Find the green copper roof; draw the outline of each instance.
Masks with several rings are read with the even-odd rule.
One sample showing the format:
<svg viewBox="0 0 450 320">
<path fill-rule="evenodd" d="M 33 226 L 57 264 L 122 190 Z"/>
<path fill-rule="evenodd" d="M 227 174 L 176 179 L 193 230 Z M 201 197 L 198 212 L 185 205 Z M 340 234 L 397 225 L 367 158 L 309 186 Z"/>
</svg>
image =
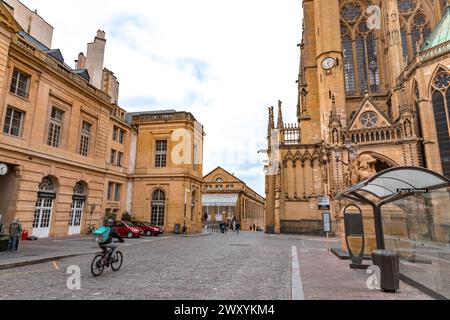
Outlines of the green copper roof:
<svg viewBox="0 0 450 320">
<path fill-rule="evenodd" d="M 446 42 L 450 40 L 450 1 L 448 1 L 446 6 L 444 15 L 441 20 L 436 27 L 422 46 L 421 49 L 422 52 Z"/>
</svg>

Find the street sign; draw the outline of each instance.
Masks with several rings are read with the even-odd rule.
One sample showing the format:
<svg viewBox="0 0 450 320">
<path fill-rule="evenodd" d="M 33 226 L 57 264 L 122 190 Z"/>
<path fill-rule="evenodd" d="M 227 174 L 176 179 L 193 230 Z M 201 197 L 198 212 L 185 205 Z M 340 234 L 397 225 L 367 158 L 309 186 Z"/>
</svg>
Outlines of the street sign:
<svg viewBox="0 0 450 320">
<path fill-rule="evenodd" d="M 329 212 L 325 212 L 327 213 L 323 213 L 323 231 L 326 233 L 331 233 L 332 231 L 331 222 L 332 224 L 331 215 Z"/>
<path fill-rule="evenodd" d="M 320 197 L 318 200 L 318 204 L 319 210 L 326 211 L 330 210 L 330 199 L 326 197 Z"/>
<path fill-rule="evenodd" d="M 427 193 L 430 191 L 427 189 L 423 189 L 409 188 L 406 188 L 402 189 L 397 189 L 397 193 L 415 193 L 420 194 Z"/>
</svg>

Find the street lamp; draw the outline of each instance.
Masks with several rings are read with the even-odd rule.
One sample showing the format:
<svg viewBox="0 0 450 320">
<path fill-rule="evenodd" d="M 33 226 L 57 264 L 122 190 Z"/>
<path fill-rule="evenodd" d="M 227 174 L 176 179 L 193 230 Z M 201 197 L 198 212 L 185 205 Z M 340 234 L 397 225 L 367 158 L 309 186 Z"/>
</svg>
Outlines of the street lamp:
<svg viewBox="0 0 450 320">
<path fill-rule="evenodd" d="M 187 209 L 187 194 L 191 192 L 191 190 L 187 189 L 185 191 L 185 198 L 184 215 L 184 224 L 183 231 L 184 235 L 187 235 L 186 221 Z"/>
</svg>

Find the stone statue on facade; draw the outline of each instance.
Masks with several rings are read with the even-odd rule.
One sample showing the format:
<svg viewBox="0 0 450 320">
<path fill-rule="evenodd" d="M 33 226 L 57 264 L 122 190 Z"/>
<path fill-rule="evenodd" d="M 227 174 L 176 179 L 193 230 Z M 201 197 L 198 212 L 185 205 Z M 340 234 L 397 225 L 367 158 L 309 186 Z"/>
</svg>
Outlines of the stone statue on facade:
<svg viewBox="0 0 450 320">
<path fill-rule="evenodd" d="M 354 159 L 350 165 L 349 172 L 344 176 L 346 180 L 344 180 L 348 187 L 355 185 L 360 182 L 364 181 L 370 178 L 377 174 L 376 167 L 376 162 L 378 161 L 369 154 L 361 154 L 358 158 Z"/>
</svg>

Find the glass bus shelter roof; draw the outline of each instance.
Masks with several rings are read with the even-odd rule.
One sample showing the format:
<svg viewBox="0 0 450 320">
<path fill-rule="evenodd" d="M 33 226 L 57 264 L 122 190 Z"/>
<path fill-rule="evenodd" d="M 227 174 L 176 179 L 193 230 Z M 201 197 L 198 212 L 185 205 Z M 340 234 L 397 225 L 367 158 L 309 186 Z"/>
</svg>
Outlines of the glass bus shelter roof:
<svg viewBox="0 0 450 320">
<path fill-rule="evenodd" d="M 450 183 L 449 179 L 432 171 L 418 167 L 396 167 L 384 171 L 367 180 L 357 184 L 338 196 L 338 198 L 346 198 L 376 204 L 377 202 L 385 204 L 413 194 L 422 193 L 427 193 L 433 190 L 449 187 Z"/>
</svg>

